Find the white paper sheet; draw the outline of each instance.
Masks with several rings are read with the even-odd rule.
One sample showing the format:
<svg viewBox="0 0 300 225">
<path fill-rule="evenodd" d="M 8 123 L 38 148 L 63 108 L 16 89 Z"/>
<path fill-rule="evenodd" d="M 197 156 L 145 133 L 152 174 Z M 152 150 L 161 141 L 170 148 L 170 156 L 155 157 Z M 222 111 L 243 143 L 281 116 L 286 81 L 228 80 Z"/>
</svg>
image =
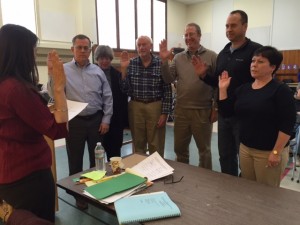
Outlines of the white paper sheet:
<svg viewBox="0 0 300 225">
<path fill-rule="evenodd" d="M 88 104 L 88 103 L 79 102 L 75 101 L 67 100 L 68 111 L 68 115 L 69 119 L 70 120 L 80 113 L 83 109 L 85 109 Z"/>
<path fill-rule="evenodd" d="M 151 181 L 173 174 L 174 169 L 169 165 L 167 163 L 159 154 L 158 152 L 155 152 L 133 167 L 131 169 L 143 175 L 148 178 L 148 181 Z"/>
</svg>

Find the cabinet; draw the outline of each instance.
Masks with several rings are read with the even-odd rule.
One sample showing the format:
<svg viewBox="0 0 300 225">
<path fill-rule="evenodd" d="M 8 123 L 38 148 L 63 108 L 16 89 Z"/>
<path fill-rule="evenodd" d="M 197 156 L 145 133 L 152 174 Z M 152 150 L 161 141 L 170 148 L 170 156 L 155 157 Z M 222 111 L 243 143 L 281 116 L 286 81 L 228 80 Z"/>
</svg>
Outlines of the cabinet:
<svg viewBox="0 0 300 225">
<path fill-rule="evenodd" d="M 298 80 L 297 75 L 300 68 L 300 50 L 285 50 L 281 51 L 283 55 L 283 60 L 281 65 L 279 69 L 276 73 L 276 78 L 280 80 L 293 80 L 293 82 L 298 82 Z"/>
</svg>

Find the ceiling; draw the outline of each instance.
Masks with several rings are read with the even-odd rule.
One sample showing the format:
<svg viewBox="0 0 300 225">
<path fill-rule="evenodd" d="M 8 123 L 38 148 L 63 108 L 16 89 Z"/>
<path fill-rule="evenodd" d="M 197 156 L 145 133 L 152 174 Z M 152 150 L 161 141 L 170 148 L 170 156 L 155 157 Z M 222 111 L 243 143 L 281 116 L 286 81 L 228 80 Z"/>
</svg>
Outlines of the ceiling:
<svg viewBox="0 0 300 225">
<path fill-rule="evenodd" d="M 176 0 L 174 1 L 180 2 L 187 5 L 194 4 L 202 2 L 208 1 L 210 0 Z"/>
</svg>

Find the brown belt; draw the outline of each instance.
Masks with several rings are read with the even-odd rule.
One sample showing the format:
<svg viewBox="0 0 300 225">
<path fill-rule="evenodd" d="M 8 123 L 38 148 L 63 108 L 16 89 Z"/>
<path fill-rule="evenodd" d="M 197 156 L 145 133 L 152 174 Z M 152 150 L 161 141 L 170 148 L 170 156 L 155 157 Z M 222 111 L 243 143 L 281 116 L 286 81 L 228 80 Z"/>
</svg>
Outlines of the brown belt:
<svg viewBox="0 0 300 225">
<path fill-rule="evenodd" d="M 163 100 L 160 98 L 155 98 L 147 99 L 143 99 L 135 97 L 131 97 L 132 102 L 133 101 L 140 102 L 146 104 L 155 102 Z"/>
</svg>

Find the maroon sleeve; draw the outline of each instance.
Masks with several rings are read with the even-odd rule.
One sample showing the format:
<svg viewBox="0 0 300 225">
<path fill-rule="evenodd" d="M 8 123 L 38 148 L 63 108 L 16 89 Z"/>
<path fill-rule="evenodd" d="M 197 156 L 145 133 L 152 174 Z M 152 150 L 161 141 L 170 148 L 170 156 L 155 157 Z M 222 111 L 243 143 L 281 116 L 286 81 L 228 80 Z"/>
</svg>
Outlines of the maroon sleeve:
<svg viewBox="0 0 300 225">
<path fill-rule="evenodd" d="M 6 99 L 7 103 L 14 111 L 21 120 L 36 131 L 53 139 L 57 139 L 65 137 L 67 133 L 66 123 L 59 123 L 61 124 L 56 123 L 54 116 L 49 110 L 48 108 L 42 100 L 38 93 L 32 90 L 21 84 L 16 84 L 13 89 L 9 90 L 10 92 Z"/>
</svg>

